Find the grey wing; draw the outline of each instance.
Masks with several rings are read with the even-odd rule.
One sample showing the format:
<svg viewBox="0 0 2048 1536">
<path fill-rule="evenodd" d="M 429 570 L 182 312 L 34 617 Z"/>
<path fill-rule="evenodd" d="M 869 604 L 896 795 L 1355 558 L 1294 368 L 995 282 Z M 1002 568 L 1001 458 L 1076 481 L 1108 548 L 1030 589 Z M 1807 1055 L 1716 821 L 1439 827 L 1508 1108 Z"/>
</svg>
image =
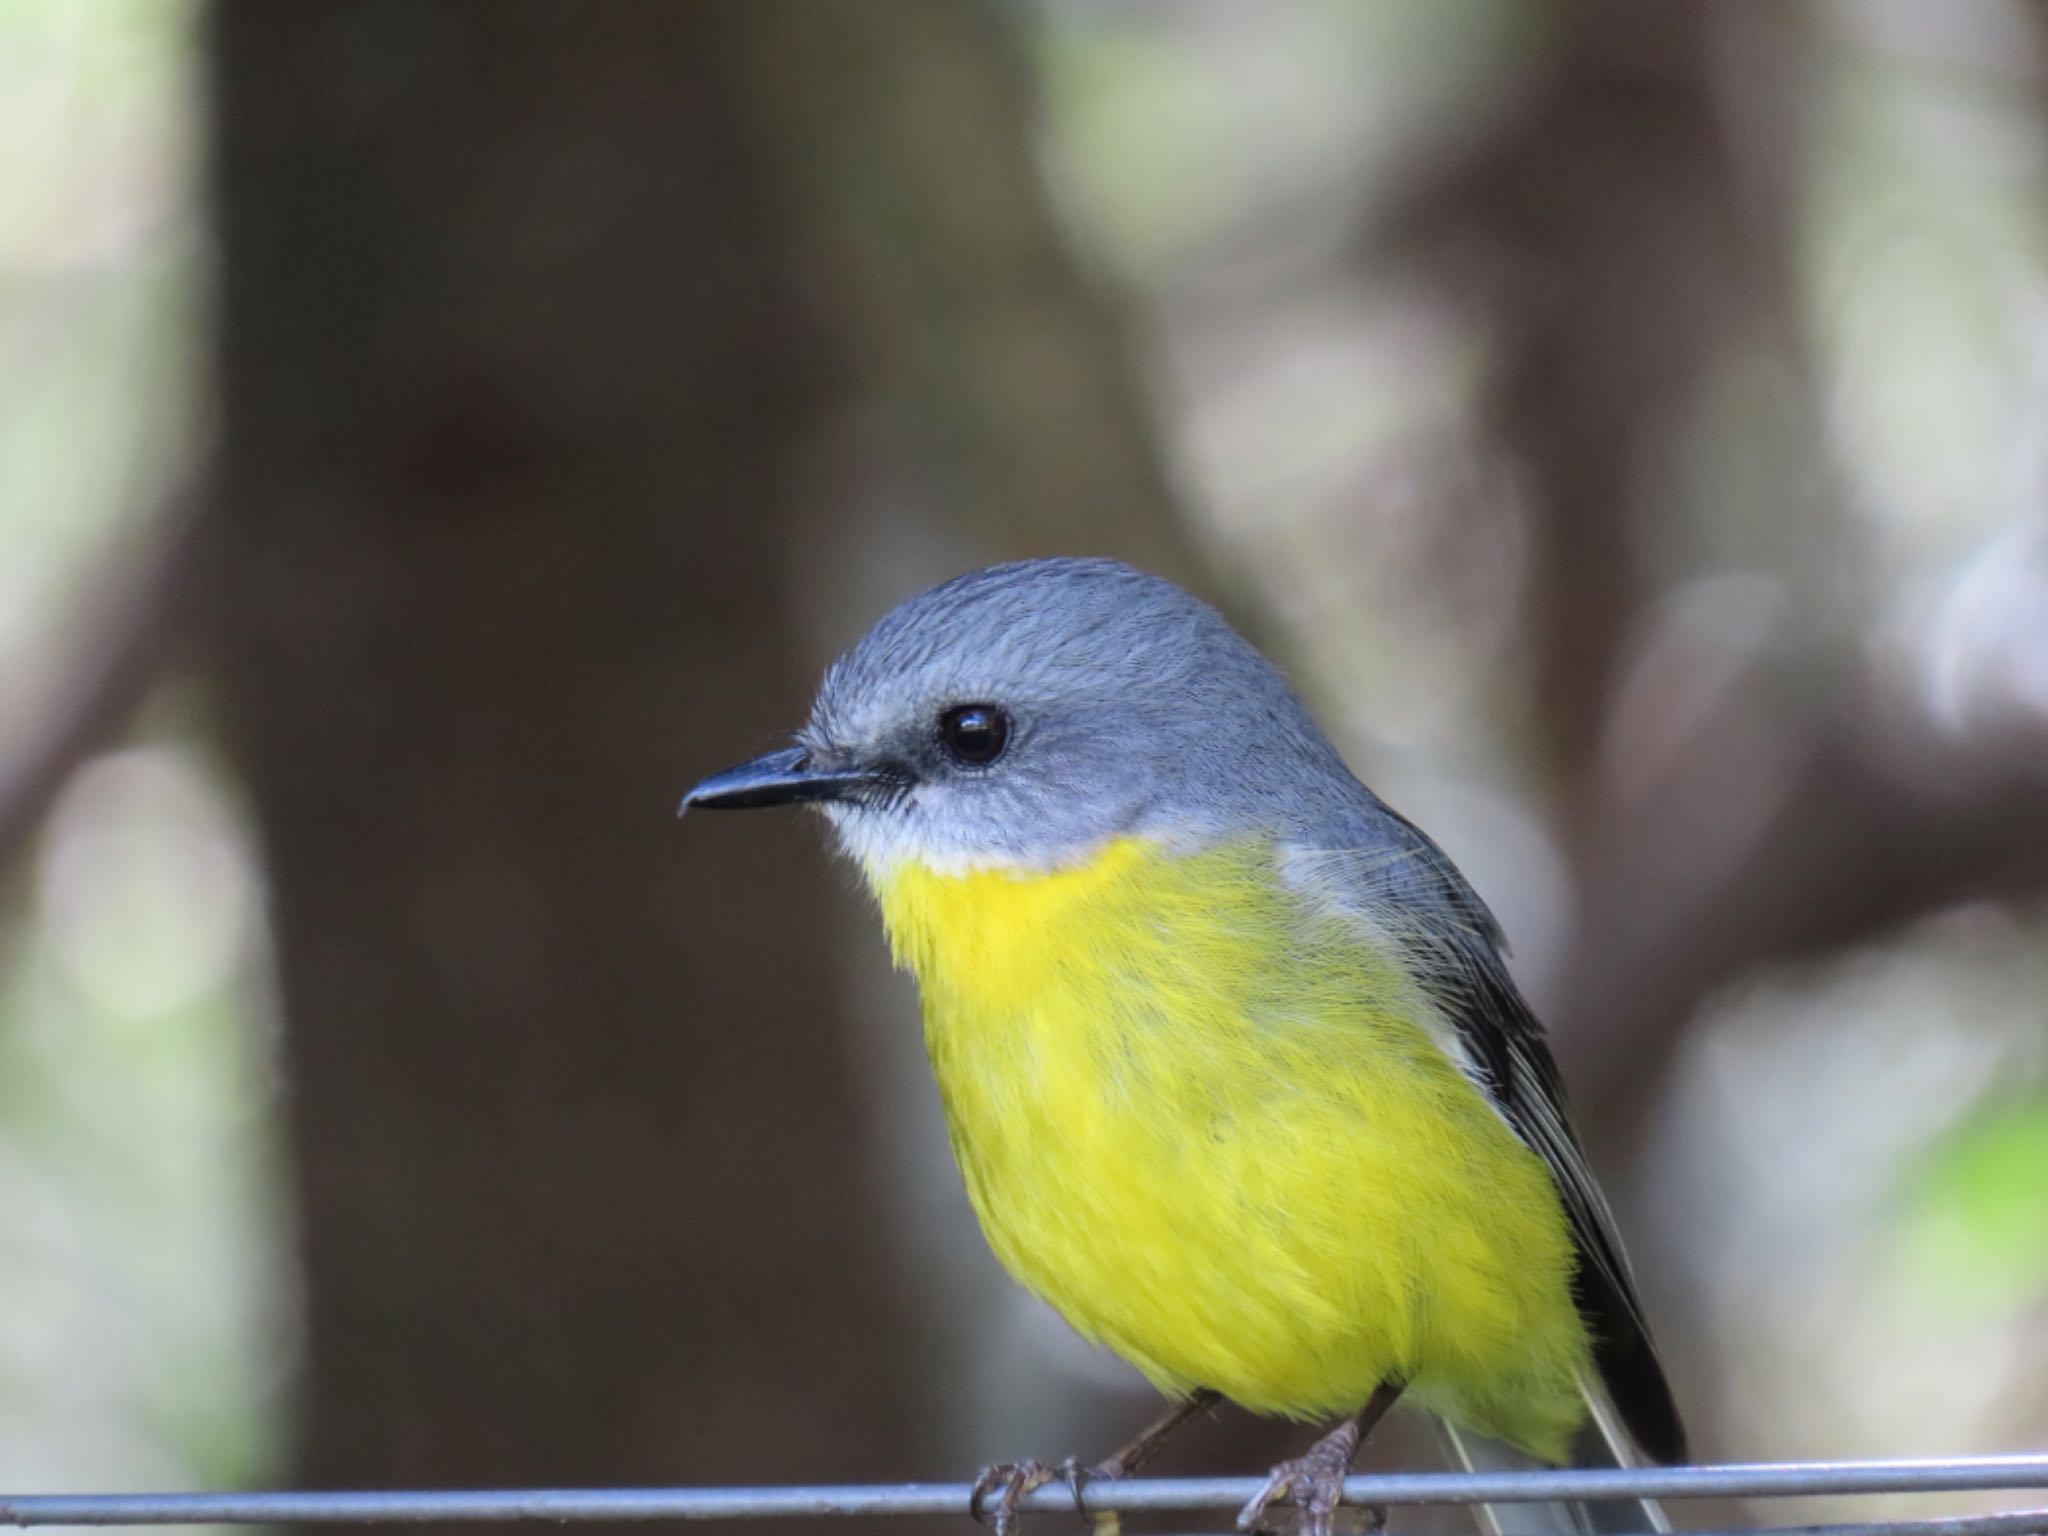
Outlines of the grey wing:
<svg viewBox="0 0 2048 1536">
<path fill-rule="evenodd" d="M 1362 866 L 1369 889 L 1351 893 L 1373 911 L 1378 926 L 1400 944 L 1438 1006 L 1455 1028 L 1470 1070 L 1517 1134 L 1544 1159 L 1558 1190 L 1577 1250 L 1576 1298 L 1593 1336 L 1595 1363 L 1612 1404 L 1639 1451 L 1662 1464 L 1686 1459 L 1685 1436 L 1608 1203 L 1593 1177 L 1572 1124 L 1565 1089 L 1542 1027 L 1507 971 L 1498 923 L 1452 862 L 1423 832 L 1375 799 L 1376 810 L 1388 821 L 1373 828 L 1382 843 Z"/>
<path fill-rule="evenodd" d="M 1439 996 L 1474 1055 L 1491 1058 L 1490 1072 L 1498 1072 L 1488 1086 L 1507 1120 L 1548 1165 L 1567 1213 L 1579 1259 L 1575 1280 L 1576 1298 L 1592 1332 L 1595 1361 L 1604 1385 L 1632 1440 L 1650 1459 L 1667 1464 L 1686 1460 L 1685 1433 L 1659 1359 L 1610 1207 L 1591 1173 L 1571 1121 L 1561 1078 L 1539 1023 L 1507 975 L 1497 952 L 1480 960 L 1479 974 L 1451 984 Z"/>
</svg>

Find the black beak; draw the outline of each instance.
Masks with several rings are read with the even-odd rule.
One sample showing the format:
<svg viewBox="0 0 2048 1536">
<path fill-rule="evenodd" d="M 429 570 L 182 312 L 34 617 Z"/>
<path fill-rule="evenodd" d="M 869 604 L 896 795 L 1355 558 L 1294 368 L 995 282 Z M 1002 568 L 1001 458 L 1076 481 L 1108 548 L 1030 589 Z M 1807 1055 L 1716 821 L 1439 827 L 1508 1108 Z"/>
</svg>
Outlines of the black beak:
<svg viewBox="0 0 2048 1536">
<path fill-rule="evenodd" d="M 772 752 L 709 777 L 692 788 L 682 800 L 678 815 L 692 808 L 721 809 L 744 809 L 849 798 L 877 784 L 877 774 L 865 769 L 830 769 L 813 766 L 808 750 L 797 746 Z"/>
</svg>

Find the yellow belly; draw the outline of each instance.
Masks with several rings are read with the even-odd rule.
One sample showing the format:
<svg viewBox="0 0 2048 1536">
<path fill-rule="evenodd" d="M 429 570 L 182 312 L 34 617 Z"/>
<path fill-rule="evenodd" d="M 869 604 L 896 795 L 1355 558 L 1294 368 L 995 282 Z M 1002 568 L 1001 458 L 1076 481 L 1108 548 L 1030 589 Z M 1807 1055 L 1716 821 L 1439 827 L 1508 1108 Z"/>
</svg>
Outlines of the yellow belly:
<svg viewBox="0 0 2048 1536">
<path fill-rule="evenodd" d="M 956 1156 L 987 1237 L 1005 1266 L 1084 1335 L 1126 1358 L 1169 1394 L 1207 1386 L 1256 1411 L 1317 1418 L 1351 1411 L 1389 1376 L 1456 1420 L 1556 1460 L 1580 1419 L 1588 1340 L 1569 1293 L 1573 1255 L 1550 1176 L 1428 1035 L 1428 1004 L 1396 960 L 1349 921 L 1317 910 L 1280 883 L 1270 847 L 1237 843 L 1183 857 L 1125 838 L 1082 865 L 1035 876 L 992 870 L 946 875 L 916 865 L 870 871 L 896 955 L 919 979 L 927 1038 Z"/>
</svg>

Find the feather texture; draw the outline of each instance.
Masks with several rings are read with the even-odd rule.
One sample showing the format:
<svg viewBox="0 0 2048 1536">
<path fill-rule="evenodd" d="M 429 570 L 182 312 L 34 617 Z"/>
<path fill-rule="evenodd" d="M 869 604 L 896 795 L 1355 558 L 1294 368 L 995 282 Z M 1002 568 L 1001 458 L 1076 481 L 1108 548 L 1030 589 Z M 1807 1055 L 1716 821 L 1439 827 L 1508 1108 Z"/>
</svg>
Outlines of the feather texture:
<svg viewBox="0 0 2048 1536">
<path fill-rule="evenodd" d="M 994 869 L 948 874 L 909 864 L 872 872 L 896 956 L 919 978 L 928 1042 L 956 1155 L 990 1244 L 1012 1273 L 1087 1336 L 1127 1358 L 1169 1394 L 1207 1385 L 1252 1410 L 1316 1419 L 1353 1411 L 1387 1378 L 1451 1418 L 1548 1460 L 1562 1460 L 1585 1415 L 1580 1389 L 1592 1348 L 1573 1296 L 1574 1244 L 1548 1168 L 1441 1045 L 1445 1026 L 1426 983 L 1394 945 L 1368 942 L 1358 925 L 1287 885 L 1273 844 L 1246 839 L 1183 855 L 1137 839 L 1118 839 L 1084 862 L 1040 875 Z"/>
</svg>

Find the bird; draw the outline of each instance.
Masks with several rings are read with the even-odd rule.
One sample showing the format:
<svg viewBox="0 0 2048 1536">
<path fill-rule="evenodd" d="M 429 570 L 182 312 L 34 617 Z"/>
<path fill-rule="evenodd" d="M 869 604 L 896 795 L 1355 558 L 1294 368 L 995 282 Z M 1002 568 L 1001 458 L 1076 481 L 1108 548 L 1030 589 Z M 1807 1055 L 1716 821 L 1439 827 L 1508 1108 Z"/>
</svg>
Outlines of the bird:
<svg viewBox="0 0 2048 1536">
<path fill-rule="evenodd" d="M 1359 1440 L 1398 1398 L 1430 1410 L 1467 1468 L 1682 1462 L 1686 1439 L 1609 1206 L 1587 1165 L 1545 1031 L 1511 978 L 1499 923 L 1440 847 L 1357 779 L 1281 672 L 1210 606 L 1169 581 L 1105 558 L 1055 557 L 993 565 L 903 601 L 833 663 L 789 743 L 695 784 L 682 810 L 814 806 L 866 880 L 897 964 L 912 973 L 951 1148 L 985 1238 L 1007 1271 L 1086 1339 L 1134 1365 L 1169 1401 L 1162 1417 L 1101 1463 L 1019 1461 L 985 1469 L 970 1505 L 1008 1536 L 1024 1495 L 1063 1474 L 1081 1506 L 1085 1477 L 1134 1473 L 1176 1427 L 1217 1402 L 1331 1428 L 1301 1456 L 1279 1464 L 1239 1518 L 1240 1527 L 1330 1536 Z M 1669 1529 L 1653 1502 L 1495 1506 L 1483 1516 L 1502 1532 Z"/>
</svg>

